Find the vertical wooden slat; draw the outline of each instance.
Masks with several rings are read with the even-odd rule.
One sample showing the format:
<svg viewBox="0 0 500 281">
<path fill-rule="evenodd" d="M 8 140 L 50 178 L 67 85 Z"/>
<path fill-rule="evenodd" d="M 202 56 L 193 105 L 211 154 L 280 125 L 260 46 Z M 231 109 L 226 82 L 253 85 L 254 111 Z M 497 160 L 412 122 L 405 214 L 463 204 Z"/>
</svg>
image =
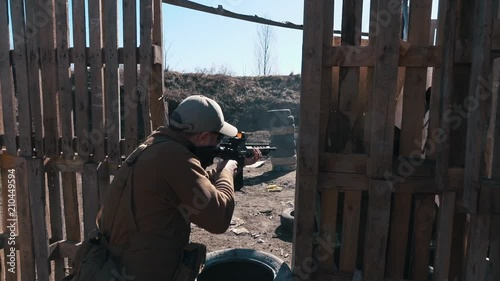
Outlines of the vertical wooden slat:
<svg viewBox="0 0 500 281">
<path fill-rule="evenodd" d="M 14 48 L 14 62 L 16 66 L 16 70 L 15 72 L 16 90 L 18 101 L 19 131 L 19 136 L 20 156 L 31 156 L 33 148 L 32 139 L 31 115 L 30 108 L 29 96 L 28 77 L 27 60 L 24 19 L 24 0 L 11 0 L 11 15 L 13 28 Z"/>
<path fill-rule="evenodd" d="M 141 41 L 140 50 L 140 75 L 139 100 L 141 105 L 143 121 L 143 131 L 145 137 L 151 134 L 152 129 L 151 127 L 150 104 L 150 95 L 152 79 L 153 59 L 152 45 L 153 27 L 153 5 L 152 0 L 144 0 L 140 2 L 141 25 L 140 26 Z M 162 103 L 156 100 L 155 103 Z"/>
<path fill-rule="evenodd" d="M 476 18 L 474 31 L 473 56 L 471 71 L 471 81 L 469 89 L 469 98 L 471 101 L 479 104 L 474 110 L 469 106 L 468 117 L 465 170 L 464 181 L 464 206 L 471 212 L 476 212 L 477 206 L 480 175 L 483 169 L 483 143 L 486 127 L 488 106 L 491 96 L 480 83 L 481 79 L 486 80 L 491 71 L 490 51 L 491 47 L 492 17 L 492 0 L 477 0 L 474 15 Z"/>
<path fill-rule="evenodd" d="M 138 123 L 137 104 L 138 89 L 137 84 L 137 65 L 136 50 L 137 44 L 136 25 L 136 7 L 137 1 L 133 0 L 123 0 L 123 26 L 125 31 L 124 34 L 124 100 L 123 104 L 124 108 L 123 112 L 124 116 L 122 119 L 125 123 L 125 131 L 124 135 L 125 139 L 125 145 L 123 153 L 127 155 L 131 153 L 137 145 L 137 127 Z"/>
<path fill-rule="evenodd" d="M 434 219 L 434 195 L 423 194 L 423 195 L 416 195 L 414 228 L 415 232 L 414 250 L 413 269 L 413 281 L 427 281 L 429 277 L 428 275 L 429 265 L 430 249 L 432 230 Z"/>
<path fill-rule="evenodd" d="M 46 168 L 48 189 L 50 217 L 51 238 L 49 242 L 52 243 L 63 240 L 63 229 L 61 195 L 60 173 L 56 171 L 47 165 Z M 54 262 L 54 273 L 53 271 L 54 280 L 61 280 L 65 277 L 64 264 L 64 259 L 60 257 L 55 257 Z"/>
<path fill-rule="evenodd" d="M 98 186 L 99 206 L 97 207 L 101 208 L 103 205 L 105 196 L 107 191 L 110 184 L 110 177 L 109 173 L 108 162 L 101 162 L 98 167 L 97 169 L 98 175 Z"/>
<path fill-rule="evenodd" d="M 304 2 L 304 30 L 302 71 L 301 96 L 300 100 L 302 120 L 300 126 L 300 133 L 301 137 L 298 143 L 298 183 L 295 198 L 295 212 L 293 246 L 293 253 L 292 266 L 294 274 L 305 280 L 309 279 L 310 273 L 306 267 L 311 266 L 307 262 L 312 255 L 312 248 L 314 228 L 314 213 L 316 202 L 318 175 L 319 156 L 322 146 L 319 134 L 321 117 L 328 113 L 327 104 L 322 104 L 323 90 L 322 81 L 323 77 L 323 47 L 331 45 L 332 41 L 324 42 L 324 29 L 325 16 L 333 21 L 333 10 L 324 10 L 328 5 L 325 0 Z"/>
<path fill-rule="evenodd" d="M 321 205 L 320 238 L 324 241 L 336 241 L 337 234 L 336 231 L 337 206 L 338 198 L 338 190 L 332 190 L 321 193 Z M 332 87 L 332 67 L 322 68 L 321 77 L 321 90 L 319 98 L 320 102 L 323 106 L 324 112 L 320 110 L 318 140 L 318 153 L 324 152 L 326 145 L 327 120 L 329 116 L 330 105 L 329 105 Z M 322 33 L 323 46 L 330 46 L 333 39 L 333 35 L 331 31 L 333 27 L 334 0 L 325 0 L 323 4 L 323 35 Z M 321 269 L 326 270 L 331 270 L 336 267 L 334 257 L 335 249 L 331 244 L 325 243 L 320 246 L 319 251 L 322 255 L 326 254 L 326 258 L 319 259 Z"/>
<path fill-rule="evenodd" d="M 320 238 L 324 241 L 331 241 L 335 243 L 337 240 L 337 228 L 336 230 L 337 221 L 338 191 L 334 189 L 330 190 L 326 190 L 322 192 L 321 201 L 321 211 L 320 234 Z M 332 244 L 322 243 L 318 251 L 319 252 L 318 256 L 326 257 L 320 260 L 320 265 L 323 270 L 330 270 L 336 267 L 335 264 L 334 253 L 335 255 L 335 249 Z"/>
<path fill-rule="evenodd" d="M 45 192 L 45 172 L 42 158 L 36 158 L 27 160 L 27 171 L 29 178 L 29 197 L 32 222 L 33 235 L 34 255 L 36 266 L 36 270 L 37 280 L 42 281 L 49 281 L 48 253 L 48 235 L 46 221 L 46 211 L 45 207 L 46 203 Z"/>
<path fill-rule="evenodd" d="M 465 261 L 465 272 L 464 281 L 470 281 L 485 280 L 486 272 L 486 260 L 488 248 L 488 240 L 490 232 L 491 215 L 475 214 L 471 214 L 471 221 L 469 229 L 469 235 L 467 245 L 467 251 Z"/>
<path fill-rule="evenodd" d="M 426 148 L 426 159 L 436 159 L 436 150 L 435 146 L 436 142 L 432 134 L 436 129 L 440 127 L 441 120 L 439 115 L 441 80 L 441 72 L 440 67 L 434 67 L 433 70 L 431 96 L 429 118 L 429 130 L 428 141 L 434 145 L 434 148 Z M 448 10 L 448 5 L 449 1 L 439 1 L 438 20 L 436 35 L 436 46 L 443 48 L 444 36 L 445 35 L 444 30 L 445 26 L 446 14 Z"/>
<path fill-rule="evenodd" d="M 163 105 L 163 99 L 159 99 L 163 96 L 164 82 L 163 56 L 163 52 L 160 52 L 160 61 L 161 63 L 153 65 L 152 74 L 152 81 L 150 99 L 150 107 L 153 130 L 160 126 L 164 126 L 168 125 L 168 107 Z M 152 43 L 163 48 L 163 44 L 162 17 L 162 0 L 153 0 L 153 24 L 153 39 Z"/>
<path fill-rule="evenodd" d="M 16 137 L 18 133 L 16 115 L 16 109 L 14 93 L 14 88 L 12 72 L 12 68 L 10 64 L 10 57 L 9 52 L 10 48 L 9 44 L 10 40 L 10 33 L 8 17 L 7 2 L 0 4 L 0 17 L 2 18 L 0 21 L 0 84 L 0 92 L 2 93 L 1 104 L 4 130 L 5 138 L 5 145 L 7 153 L 14 155 L 17 154 Z"/>
<path fill-rule="evenodd" d="M 58 87 L 58 99 L 60 119 L 61 135 L 61 148 L 64 158 L 72 158 L 74 154 L 72 143 L 73 139 L 73 121 L 72 114 L 73 108 L 72 87 L 70 77 L 68 47 L 68 1 L 57 1 L 56 26 L 57 55 Z"/>
<path fill-rule="evenodd" d="M 94 161 L 102 161 L 105 156 L 105 144 L 104 122 L 103 86 L 103 74 L 102 51 L 102 9 L 101 0 L 90 0 L 88 5 L 89 15 L 89 24 L 90 42 L 89 57 L 88 59 L 90 67 L 90 83 L 91 101 L 92 127 L 91 142 L 94 156 L 93 157 Z"/>
<path fill-rule="evenodd" d="M 402 279 L 405 271 L 407 246 L 410 214 L 412 203 L 412 193 L 396 193 L 394 196 L 393 210 L 391 213 L 391 220 L 390 239 L 388 243 L 387 274 L 388 277 Z"/>
<path fill-rule="evenodd" d="M 395 118 L 395 99 L 398 74 L 399 46 L 399 40 L 401 3 L 397 3 L 389 0 L 378 0 L 378 11 L 391 11 L 390 24 L 384 24 L 381 22 L 377 22 L 377 28 L 375 46 L 376 61 L 374 68 L 372 94 L 372 107 L 369 109 L 372 121 L 371 128 L 369 177 L 381 179 L 388 176 L 392 170 L 393 142 Z"/>
<path fill-rule="evenodd" d="M 40 157 L 44 155 L 43 133 L 44 127 L 42 113 L 40 70 L 39 62 L 40 58 L 39 53 L 39 47 L 38 36 L 41 31 L 39 28 L 38 9 L 37 0 L 25 0 L 26 18 L 26 43 L 28 76 L 29 96 L 29 102 L 33 126 L 34 148 Z"/>
<path fill-rule="evenodd" d="M 444 281 L 449 280 L 449 271 L 452 240 L 455 206 L 456 192 L 443 192 L 440 199 L 440 205 L 438 213 L 436 245 L 433 281 Z"/>
<path fill-rule="evenodd" d="M 450 263 L 448 280 L 463 280 L 464 263 L 465 251 L 467 232 L 467 215 L 464 213 L 458 213 L 456 210 L 453 219 L 453 225 L 451 246 Z M 459 202 L 457 201 L 462 201 L 457 194 L 455 206 Z M 439 262 L 438 256 L 436 256 L 436 262 Z M 440 239 L 436 242 L 439 243 Z"/>
<path fill-rule="evenodd" d="M 352 272 L 356 269 L 356 265 L 358 248 L 359 225 L 360 221 L 361 201 L 361 192 L 345 192 L 343 220 L 342 237 L 340 259 L 340 265 L 339 267 L 340 271 Z"/>
<path fill-rule="evenodd" d="M 81 241 L 80 228 L 80 220 L 78 204 L 78 198 L 76 178 L 76 174 L 71 172 L 63 172 L 62 175 L 63 195 L 64 205 L 64 210 L 66 233 L 66 239 L 72 241 Z"/>
<path fill-rule="evenodd" d="M 489 237 L 490 245 L 490 249 L 489 258 L 490 258 L 493 280 L 500 280 L 500 215 L 494 215 L 491 217 L 490 238 Z"/>
<path fill-rule="evenodd" d="M 7 234 L 9 238 L 13 235 L 18 235 L 19 231 L 18 221 L 17 219 L 19 215 L 17 210 L 20 206 L 16 197 L 16 190 L 18 186 L 18 179 L 16 179 L 17 174 L 15 169 L 0 168 L 1 176 L 2 193 L 3 229 L 3 233 Z M 17 269 L 19 257 L 16 251 L 20 248 L 14 239 L 13 242 L 7 242 L 8 245 L 4 245 L 4 261 L 3 261 L 5 272 L 5 281 L 18 281 L 19 270 Z M 14 264 L 11 263 L 11 258 L 14 262 Z"/>
<path fill-rule="evenodd" d="M 33 241 L 32 214 L 31 214 L 29 189 L 30 181 L 30 170 L 26 158 L 21 158 L 16 169 L 16 177 L 17 183 L 16 190 L 17 194 L 16 195 L 18 207 L 18 221 L 17 221 L 19 229 L 17 240 L 19 244 L 19 251 L 21 278 L 22 281 L 36 280 L 35 277 L 35 257 Z"/>
<path fill-rule="evenodd" d="M 451 96 L 453 95 L 454 69 L 455 46 L 456 38 L 457 14 L 457 9 L 456 2 L 450 2 L 448 5 L 446 14 L 443 38 L 442 58 L 440 92 L 440 103 L 438 107 L 440 127 L 435 130 L 444 136 L 444 139 L 435 139 L 437 147 L 436 152 L 436 163 L 435 178 L 438 189 L 443 190 L 448 186 L 448 172 L 449 162 L 450 142 L 449 138 L 450 132 L 450 123 L 448 119 L 444 117 L 451 105 Z"/>
<path fill-rule="evenodd" d="M 389 232 L 390 212 L 391 205 L 390 203 L 392 186 L 390 182 L 381 180 L 371 180 L 370 184 L 369 194 L 368 213 L 366 231 L 366 237 L 364 255 L 364 268 L 363 273 L 364 277 L 364 281 L 373 281 L 384 280 L 385 267 L 386 261 L 386 251 L 388 232 Z"/>
<path fill-rule="evenodd" d="M 77 150 L 79 155 L 84 159 L 88 159 L 91 150 L 89 138 L 89 101 L 88 94 L 89 94 L 88 83 L 86 45 L 85 0 L 72 0 L 73 9 L 72 13 L 73 19 L 73 39 L 74 69 L 75 107 L 75 115 L 76 131 L 75 133 L 78 139 L 78 146 Z"/>
<path fill-rule="evenodd" d="M 98 164 L 95 162 L 88 162 L 84 164 L 82 176 L 82 186 L 83 218 L 83 222 L 84 234 L 86 235 L 97 227 L 95 221 L 99 208 L 99 200 L 98 177 Z"/>
<path fill-rule="evenodd" d="M 38 7 L 41 12 L 38 13 L 38 20 L 42 23 L 38 35 L 38 39 L 40 42 L 40 55 L 41 77 L 43 100 L 43 113 L 44 135 L 44 142 L 45 156 L 55 156 L 59 155 L 58 142 L 59 131 L 58 133 L 56 94 L 57 90 L 57 81 L 55 43 L 55 0 L 38 0 Z"/>
<path fill-rule="evenodd" d="M 424 117 L 427 68 L 407 68 L 405 74 L 402 118 L 401 125 L 401 135 L 399 151 L 401 156 L 411 158 L 421 158 L 420 147 L 415 140 L 422 140 L 422 125 Z M 387 271 L 388 277 L 398 278 L 402 279 L 404 274 L 409 225 L 412 197 L 411 193 L 396 193 L 394 196 L 394 204 L 391 219 L 391 230 L 388 251 Z M 416 1 L 410 1 L 410 9 L 411 13 L 409 27 L 408 38 L 408 42 L 413 45 L 425 46 L 429 44 L 429 39 L 432 4 L 432 0 Z"/>
<path fill-rule="evenodd" d="M 105 60 L 105 90 L 105 124 L 107 139 L 107 153 L 110 163 L 119 163 L 121 158 L 119 142 L 120 138 L 119 104 L 118 85 L 118 62 L 117 39 L 117 1 L 104 1 L 104 15 L 103 19 L 105 30 L 104 28 Z"/>
</svg>

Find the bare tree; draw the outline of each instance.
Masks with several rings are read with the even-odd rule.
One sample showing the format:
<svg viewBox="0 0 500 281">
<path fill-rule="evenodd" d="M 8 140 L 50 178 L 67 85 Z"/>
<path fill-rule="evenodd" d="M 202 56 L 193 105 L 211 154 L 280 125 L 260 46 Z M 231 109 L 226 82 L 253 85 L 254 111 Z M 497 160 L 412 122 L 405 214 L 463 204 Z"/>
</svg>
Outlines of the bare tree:
<svg viewBox="0 0 500 281">
<path fill-rule="evenodd" d="M 267 25 L 260 25 L 257 31 L 258 38 L 255 47 L 255 51 L 257 71 L 258 75 L 266 76 L 271 74 L 274 70 L 275 66 L 275 59 L 272 50 L 275 38 L 275 34 L 271 26 Z"/>
</svg>

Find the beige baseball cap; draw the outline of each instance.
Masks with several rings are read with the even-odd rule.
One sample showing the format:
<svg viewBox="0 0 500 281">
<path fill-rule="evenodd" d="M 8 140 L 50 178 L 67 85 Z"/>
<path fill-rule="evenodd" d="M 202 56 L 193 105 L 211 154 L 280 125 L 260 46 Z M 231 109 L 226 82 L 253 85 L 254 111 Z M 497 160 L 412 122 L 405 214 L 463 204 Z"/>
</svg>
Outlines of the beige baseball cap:
<svg viewBox="0 0 500 281">
<path fill-rule="evenodd" d="M 171 115 L 170 120 L 171 125 L 184 131 L 190 133 L 200 133 L 205 131 L 214 132 L 218 132 L 224 135 L 232 137 L 236 136 L 238 132 L 237 128 L 229 123 L 225 122 L 222 110 L 219 104 L 214 100 L 202 95 L 192 95 L 182 101 Z"/>
</svg>

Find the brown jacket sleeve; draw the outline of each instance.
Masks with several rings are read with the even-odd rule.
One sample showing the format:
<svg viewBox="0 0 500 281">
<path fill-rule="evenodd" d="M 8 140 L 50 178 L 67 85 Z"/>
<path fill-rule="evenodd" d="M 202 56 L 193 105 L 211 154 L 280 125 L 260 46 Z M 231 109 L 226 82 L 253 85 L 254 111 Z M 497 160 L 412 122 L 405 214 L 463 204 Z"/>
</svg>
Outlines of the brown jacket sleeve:
<svg viewBox="0 0 500 281">
<path fill-rule="evenodd" d="M 169 159 L 175 159 L 172 164 L 171 168 L 163 174 L 165 180 L 168 184 L 177 194 L 181 202 L 178 208 L 185 219 L 212 233 L 222 234 L 228 229 L 234 210 L 234 191 L 232 174 L 228 171 L 224 170 L 214 175 L 214 184 L 211 183 L 208 173 L 202 168 L 199 161 L 188 151 L 182 150 L 173 153 L 177 155 L 170 155 Z"/>
</svg>

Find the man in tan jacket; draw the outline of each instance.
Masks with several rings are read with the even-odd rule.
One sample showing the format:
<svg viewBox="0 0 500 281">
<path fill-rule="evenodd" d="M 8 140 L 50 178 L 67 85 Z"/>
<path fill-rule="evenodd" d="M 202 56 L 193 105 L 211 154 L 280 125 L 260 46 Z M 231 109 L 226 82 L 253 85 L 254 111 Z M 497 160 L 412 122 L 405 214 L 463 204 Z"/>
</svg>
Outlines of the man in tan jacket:
<svg viewBox="0 0 500 281">
<path fill-rule="evenodd" d="M 149 136 L 145 143 L 155 143 L 144 150 L 136 160 L 131 173 L 123 176 L 127 179 L 128 196 L 117 184 L 110 186 L 101 214 L 106 219 L 110 245 L 113 255 L 122 267 L 125 280 L 143 281 L 168 281 L 172 280 L 180 261 L 183 247 L 189 243 L 191 222 L 212 233 L 221 234 L 228 229 L 235 208 L 233 179 L 238 163 L 233 160 L 219 162 L 216 168 L 206 172 L 205 168 L 212 163 L 214 149 L 224 136 L 235 137 L 238 132 L 237 128 L 225 122 L 221 108 L 214 100 L 198 95 L 186 98 L 171 115 L 169 128 L 160 127 Z M 118 201 L 115 218 L 109 218 L 116 212 L 105 208 L 114 202 Z M 254 162 L 260 158 L 260 152 L 254 151 L 254 160 L 249 160 L 246 164 Z M 98 221 L 102 223 L 99 216 Z"/>
</svg>

